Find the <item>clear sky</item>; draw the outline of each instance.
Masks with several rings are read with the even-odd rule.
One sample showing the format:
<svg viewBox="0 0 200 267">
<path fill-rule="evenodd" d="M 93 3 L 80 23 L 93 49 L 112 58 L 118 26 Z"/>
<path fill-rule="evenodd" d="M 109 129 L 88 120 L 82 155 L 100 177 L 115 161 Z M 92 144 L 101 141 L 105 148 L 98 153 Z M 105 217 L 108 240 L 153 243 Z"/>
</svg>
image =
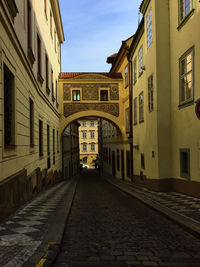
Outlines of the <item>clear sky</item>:
<svg viewBox="0 0 200 267">
<path fill-rule="evenodd" d="M 125 40 L 134 34 L 138 25 L 138 14 L 139 6 L 142 0 L 59 0 L 65 36 L 65 41 L 62 47 L 62 72 L 109 72 L 111 65 L 106 63 L 107 57 L 114 53 L 118 52 L 121 45 L 122 40 Z"/>
</svg>

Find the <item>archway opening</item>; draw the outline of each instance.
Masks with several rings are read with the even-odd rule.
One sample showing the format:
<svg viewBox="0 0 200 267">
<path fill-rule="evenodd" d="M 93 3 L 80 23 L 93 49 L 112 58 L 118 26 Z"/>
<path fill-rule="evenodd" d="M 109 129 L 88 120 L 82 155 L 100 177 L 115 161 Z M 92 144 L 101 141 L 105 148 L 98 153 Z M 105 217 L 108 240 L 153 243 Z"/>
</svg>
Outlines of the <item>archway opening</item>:
<svg viewBox="0 0 200 267">
<path fill-rule="evenodd" d="M 94 116 L 81 116 L 70 121 L 70 119 L 68 123 L 64 129 L 62 135 L 62 150 L 63 170 L 63 174 L 65 179 L 79 174 L 87 169 L 103 169 L 103 165 L 104 161 L 108 162 L 108 151 L 104 147 L 105 144 L 108 143 L 107 138 L 112 136 L 116 142 L 122 139 L 122 133 L 120 128 L 112 121 L 105 118 Z"/>
</svg>

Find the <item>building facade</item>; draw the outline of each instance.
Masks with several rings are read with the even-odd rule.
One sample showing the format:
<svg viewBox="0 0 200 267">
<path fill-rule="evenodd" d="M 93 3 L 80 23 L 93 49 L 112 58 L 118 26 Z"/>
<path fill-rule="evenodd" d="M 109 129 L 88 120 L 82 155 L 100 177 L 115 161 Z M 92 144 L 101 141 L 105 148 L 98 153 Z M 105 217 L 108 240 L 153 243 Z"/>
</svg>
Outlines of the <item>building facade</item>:
<svg viewBox="0 0 200 267">
<path fill-rule="evenodd" d="M 40 1 L 2 0 L 0 3 L 0 171 L 0 189 L 1 201 L 0 212 L 3 217 L 10 213 L 39 191 L 45 186 L 61 179 L 62 163 L 62 156 L 60 140 L 59 114 L 58 109 L 59 105 L 58 78 L 60 71 L 60 45 L 64 41 L 64 37 L 58 1 L 49 0 L 45 1 Z"/>
<path fill-rule="evenodd" d="M 161 1 L 153 0 L 143 0 L 140 7 L 143 18 L 135 34 L 134 40 L 131 45 L 128 57 L 132 70 L 132 84 L 131 88 L 133 95 L 133 151 L 134 181 L 145 184 L 149 188 L 156 190 L 172 190 L 200 197 L 200 161 L 198 128 L 200 127 L 199 122 L 195 114 L 195 99 L 199 98 L 200 92 L 200 78 L 198 74 L 198 63 L 200 59 L 200 50 L 199 46 L 200 34 L 197 28 L 199 24 L 200 20 L 199 14 L 200 10 L 200 3 L 196 0 L 191 1 L 181 0 L 173 1 L 165 0 Z"/>
<path fill-rule="evenodd" d="M 110 73 L 121 73 L 123 80 L 121 92 L 121 104 L 123 119 L 121 122 L 125 131 L 124 139 L 121 136 L 118 127 L 109 121 L 103 120 L 102 125 L 102 139 L 104 166 L 104 171 L 106 170 L 107 172 L 112 173 L 115 177 L 128 180 L 132 180 L 132 173 L 133 171 L 131 161 L 132 163 L 132 151 L 130 143 L 130 135 L 132 135 L 130 125 L 130 103 L 129 72 L 129 64 L 127 56 L 129 48 L 131 44 L 134 37 L 132 36 L 123 42 L 118 52 L 119 53 L 114 54 L 107 58 L 107 63 L 111 63 L 112 65 Z"/>
<path fill-rule="evenodd" d="M 98 152 L 98 122 L 97 118 L 91 117 L 87 117 L 78 121 L 80 125 L 79 130 L 79 135 L 80 155 L 80 163 L 84 164 L 89 166 L 89 168 L 93 168 L 95 166 L 95 162 L 97 158 Z"/>
</svg>

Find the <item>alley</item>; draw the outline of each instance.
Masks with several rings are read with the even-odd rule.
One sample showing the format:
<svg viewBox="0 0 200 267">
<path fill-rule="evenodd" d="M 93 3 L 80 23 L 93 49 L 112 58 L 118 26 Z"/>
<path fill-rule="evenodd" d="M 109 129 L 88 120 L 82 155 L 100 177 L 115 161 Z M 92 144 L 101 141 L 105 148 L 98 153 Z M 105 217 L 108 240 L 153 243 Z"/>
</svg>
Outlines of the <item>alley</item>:
<svg viewBox="0 0 200 267">
<path fill-rule="evenodd" d="M 167 266 L 172 267 L 199 266 L 200 258 L 199 251 L 200 247 L 200 243 L 199 239 L 185 231 L 177 225 L 146 206 L 135 199 L 123 193 L 108 183 L 93 170 L 84 171 L 79 181 L 70 216 L 66 228 L 63 240 L 61 251 L 54 265 L 55 267 L 74 266 L 121 266 L 125 267 L 138 266 Z"/>
</svg>

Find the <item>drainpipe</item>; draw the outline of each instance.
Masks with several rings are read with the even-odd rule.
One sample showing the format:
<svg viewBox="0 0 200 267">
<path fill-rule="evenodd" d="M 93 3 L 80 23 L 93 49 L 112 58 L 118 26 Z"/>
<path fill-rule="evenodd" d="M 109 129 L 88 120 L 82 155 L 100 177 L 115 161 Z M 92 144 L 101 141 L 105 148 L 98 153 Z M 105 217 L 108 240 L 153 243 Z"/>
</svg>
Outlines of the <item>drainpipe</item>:
<svg viewBox="0 0 200 267">
<path fill-rule="evenodd" d="M 133 156 L 133 79 L 132 70 L 133 70 L 132 66 L 132 62 L 131 57 L 130 59 L 128 55 L 127 57 L 129 62 L 129 108 L 130 126 L 129 136 L 130 152 L 131 165 L 130 168 L 130 176 L 132 183 L 134 179 Z"/>
</svg>

